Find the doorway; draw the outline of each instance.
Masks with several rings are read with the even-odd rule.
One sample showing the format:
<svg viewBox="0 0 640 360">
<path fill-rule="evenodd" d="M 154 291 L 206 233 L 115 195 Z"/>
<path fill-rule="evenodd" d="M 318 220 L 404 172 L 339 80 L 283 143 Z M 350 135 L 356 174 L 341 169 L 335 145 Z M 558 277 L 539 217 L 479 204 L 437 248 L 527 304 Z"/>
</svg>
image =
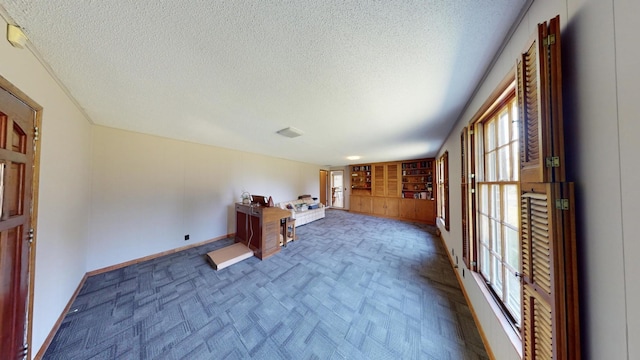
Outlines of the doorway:
<svg viewBox="0 0 640 360">
<path fill-rule="evenodd" d="M 344 208 L 344 170 L 336 170 L 331 172 L 331 197 L 332 201 L 331 203 L 332 207 L 339 208 Z"/>
<path fill-rule="evenodd" d="M 37 130 L 42 108 L 0 76 L 0 265 L 0 324 L 0 348 L 4 357 L 15 359 L 30 358 L 29 343 L 31 332 L 32 313 L 28 310 L 33 299 L 33 279 L 34 259 L 33 243 L 34 236 L 36 207 L 34 204 L 37 197 L 37 174 L 39 167 L 38 161 Z"/>
</svg>

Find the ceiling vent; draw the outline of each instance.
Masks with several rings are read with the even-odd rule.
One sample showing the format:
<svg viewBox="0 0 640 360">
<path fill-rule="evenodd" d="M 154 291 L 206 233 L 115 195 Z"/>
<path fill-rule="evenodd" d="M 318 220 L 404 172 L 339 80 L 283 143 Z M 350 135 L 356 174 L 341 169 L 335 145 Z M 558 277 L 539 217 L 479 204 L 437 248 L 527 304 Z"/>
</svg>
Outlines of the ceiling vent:
<svg viewBox="0 0 640 360">
<path fill-rule="evenodd" d="M 289 128 L 282 129 L 276 132 L 279 134 L 286 137 L 293 138 L 297 137 L 302 135 L 304 133 L 302 131 L 296 128 L 292 127 L 287 127 Z"/>
</svg>

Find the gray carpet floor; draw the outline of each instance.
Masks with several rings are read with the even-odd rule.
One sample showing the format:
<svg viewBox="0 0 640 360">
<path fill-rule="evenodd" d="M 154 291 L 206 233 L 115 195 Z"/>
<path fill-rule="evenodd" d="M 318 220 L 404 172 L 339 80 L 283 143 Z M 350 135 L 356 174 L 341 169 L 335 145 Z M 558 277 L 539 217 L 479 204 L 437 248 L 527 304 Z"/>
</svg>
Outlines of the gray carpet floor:
<svg viewBox="0 0 640 360">
<path fill-rule="evenodd" d="M 488 359 L 487 354 L 444 249 L 431 226 L 349 213 L 338 210 L 327 210 L 325 218 L 297 228 L 299 240 L 291 243 L 279 253 L 262 261 L 254 257 L 217 272 L 207 263 L 204 254 L 232 243 L 233 239 L 226 239 L 88 278 L 45 354 L 44 359 L 435 359 Z"/>
</svg>

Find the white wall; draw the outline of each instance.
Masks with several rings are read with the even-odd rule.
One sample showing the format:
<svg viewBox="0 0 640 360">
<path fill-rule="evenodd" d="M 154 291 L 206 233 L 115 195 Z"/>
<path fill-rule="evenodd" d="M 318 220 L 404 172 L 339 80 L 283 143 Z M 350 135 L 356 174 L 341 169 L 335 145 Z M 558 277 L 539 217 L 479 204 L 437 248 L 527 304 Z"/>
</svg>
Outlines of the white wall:
<svg viewBox="0 0 640 360">
<path fill-rule="evenodd" d="M 319 166 L 248 153 L 163 138 L 98 126 L 94 126 L 93 133 L 92 195 L 89 248 L 87 255 L 87 267 L 89 271 L 187 245 L 200 242 L 235 232 L 235 220 L 234 203 L 240 200 L 243 188 L 252 193 L 272 196 L 274 202 L 296 199 L 299 194 L 319 195 Z M 186 234 L 190 235 L 190 241 L 183 241 Z"/>
<path fill-rule="evenodd" d="M 85 257 L 88 234 L 88 218 L 90 198 L 90 134 L 91 125 L 83 116 L 28 49 L 14 49 L 6 40 L 6 23 L 0 20 L 0 74 L 44 108 L 41 133 L 41 160 L 35 272 L 35 288 L 32 342 L 31 347 L 34 355 L 38 350 L 77 287 L 86 270 Z"/>
<path fill-rule="evenodd" d="M 621 175 L 619 146 L 615 56 L 616 49 L 614 28 L 613 1 L 576 1 L 569 1 L 570 21 L 566 30 L 566 53 L 563 68 L 565 79 L 566 108 L 568 130 L 565 136 L 569 142 L 567 162 L 570 168 L 574 168 L 571 179 L 576 182 L 578 234 L 578 257 L 580 268 L 580 294 L 582 341 L 585 354 L 591 359 L 609 358 L 624 359 L 628 354 L 628 341 L 626 335 L 625 288 L 621 207 Z"/>
<path fill-rule="evenodd" d="M 439 152 L 449 151 L 450 173 L 451 232 L 441 229 L 449 250 L 461 255 L 460 200 L 460 167 L 459 138 L 461 130 L 513 65 L 516 57 L 537 24 L 560 14 L 562 27 L 565 131 L 569 180 L 576 182 L 577 194 L 578 257 L 580 265 L 580 296 L 583 357 L 587 359 L 640 359 L 640 344 L 631 340 L 640 338 L 640 312 L 632 306 L 640 294 L 640 287 L 633 277 L 640 269 L 636 259 L 640 254 L 640 246 L 637 239 L 640 228 L 637 216 L 640 212 L 640 194 L 637 188 L 640 178 L 637 156 L 640 131 L 637 119 L 640 109 L 638 98 L 639 71 L 637 65 L 640 54 L 636 45 L 640 27 L 637 22 L 638 2 L 629 0 L 537 0 L 533 4 L 476 95 Z M 465 271 L 464 285 L 497 359 L 514 359 L 518 356 L 469 271 L 462 266 L 457 271 Z"/>
<path fill-rule="evenodd" d="M 620 141 L 621 196 L 622 200 L 622 231 L 626 298 L 625 307 L 627 314 L 627 342 L 629 359 L 640 359 L 640 309 L 637 305 L 640 294 L 640 282 L 635 276 L 640 273 L 640 263 L 637 258 L 640 254 L 640 222 L 637 217 L 640 213 L 640 169 L 638 158 L 640 131 L 639 117 L 640 113 L 640 69 L 637 65 L 640 61 L 640 49 L 637 45 L 640 28 L 638 24 L 638 16 L 640 12 L 640 2 L 633 0 L 614 0 L 616 61 L 618 114 L 617 120 L 618 124 Z"/>
<path fill-rule="evenodd" d="M 32 355 L 37 354 L 86 272 L 235 232 L 235 222 L 231 205 L 245 188 L 253 193 L 271 195 L 276 202 L 293 199 L 305 193 L 318 195 L 319 189 L 319 166 L 144 135 L 91 125 L 28 49 L 14 49 L 6 40 L 6 21 L 0 23 L 0 74 L 43 107 L 41 157 L 35 281 L 34 311 L 32 331 Z M 190 234 L 190 242 L 183 241 L 184 234 Z"/>
</svg>

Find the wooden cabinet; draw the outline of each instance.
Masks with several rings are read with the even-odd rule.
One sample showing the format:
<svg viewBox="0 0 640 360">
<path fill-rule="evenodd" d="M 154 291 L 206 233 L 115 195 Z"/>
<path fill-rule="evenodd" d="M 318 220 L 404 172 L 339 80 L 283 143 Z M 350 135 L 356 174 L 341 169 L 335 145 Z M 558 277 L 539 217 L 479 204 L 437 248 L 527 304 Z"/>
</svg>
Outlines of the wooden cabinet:
<svg viewBox="0 0 640 360">
<path fill-rule="evenodd" d="M 352 195 L 350 198 L 350 210 L 354 212 L 367 213 L 372 213 L 372 199 L 370 196 L 358 195 Z"/>
<path fill-rule="evenodd" d="M 415 219 L 419 221 L 423 221 L 431 224 L 435 224 L 435 214 L 436 206 L 435 201 L 431 200 L 414 199 L 415 203 L 415 211 L 416 217 Z"/>
<path fill-rule="evenodd" d="M 400 163 L 383 163 L 379 164 L 373 164 L 373 186 L 372 188 L 373 196 L 380 196 L 399 197 L 401 193 L 400 188 Z"/>
<path fill-rule="evenodd" d="M 420 199 L 404 198 L 400 199 L 399 210 L 399 217 L 403 219 L 419 221 L 434 225 L 435 223 L 435 201 Z"/>
<path fill-rule="evenodd" d="M 245 244 L 251 249 L 258 258 L 263 259 L 280 252 L 280 234 L 286 234 L 287 228 L 287 224 L 286 219 L 291 215 L 290 211 L 285 210 L 275 207 L 254 206 L 237 203 L 235 204 L 236 216 L 236 228 L 235 241 Z"/>
<path fill-rule="evenodd" d="M 373 214 L 394 217 L 399 217 L 400 213 L 399 208 L 400 199 L 396 197 L 397 198 L 385 197 L 372 197 L 372 208 Z"/>
<path fill-rule="evenodd" d="M 402 198 L 404 199 L 400 199 L 400 203 L 399 208 L 400 217 L 406 219 L 416 219 L 415 206 L 415 199 L 408 199 Z"/>
<path fill-rule="evenodd" d="M 351 166 L 351 176 L 352 186 L 350 210 L 354 212 L 383 216 L 435 224 L 435 195 L 433 189 L 434 159 L 417 160 L 356 165 Z"/>
</svg>

